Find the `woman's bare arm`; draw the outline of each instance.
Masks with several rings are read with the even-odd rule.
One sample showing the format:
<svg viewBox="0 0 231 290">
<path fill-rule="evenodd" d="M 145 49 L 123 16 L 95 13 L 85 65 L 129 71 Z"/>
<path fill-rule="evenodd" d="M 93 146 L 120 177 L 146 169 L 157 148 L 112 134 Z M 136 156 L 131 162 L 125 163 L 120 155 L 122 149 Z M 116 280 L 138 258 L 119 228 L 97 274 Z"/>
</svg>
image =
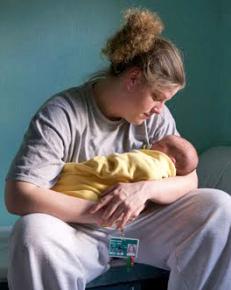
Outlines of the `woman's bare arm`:
<svg viewBox="0 0 231 290">
<path fill-rule="evenodd" d="M 96 203 L 95 202 L 82 199 L 71 196 L 66 195 L 49 189 L 39 187 L 33 184 L 25 182 L 19 181 L 7 181 L 5 189 L 5 198 L 6 206 L 9 212 L 15 214 L 20 215 L 24 215 L 32 213 L 44 213 L 52 215 L 66 222 L 74 222 L 83 223 L 100 224 L 100 214 L 89 214 L 89 208 Z"/>
<path fill-rule="evenodd" d="M 193 172 L 185 176 L 179 176 L 153 181 L 146 181 L 144 184 L 144 190 L 145 194 L 147 197 L 147 199 L 159 204 L 168 204 L 173 202 L 183 196 L 190 191 L 195 190 L 198 186 L 198 179 L 196 171 Z"/>
</svg>

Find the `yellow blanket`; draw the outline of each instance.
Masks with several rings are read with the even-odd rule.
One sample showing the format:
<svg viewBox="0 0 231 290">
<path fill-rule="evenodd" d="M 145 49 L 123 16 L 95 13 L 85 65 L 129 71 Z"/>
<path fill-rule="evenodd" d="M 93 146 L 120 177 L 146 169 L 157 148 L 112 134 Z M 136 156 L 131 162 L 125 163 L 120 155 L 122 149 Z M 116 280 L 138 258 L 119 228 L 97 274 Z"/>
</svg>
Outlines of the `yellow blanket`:
<svg viewBox="0 0 231 290">
<path fill-rule="evenodd" d="M 66 163 L 61 173 L 58 181 L 52 189 L 56 191 L 77 197 L 94 201 L 98 201 L 101 193 L 107 189 L 107 188 L 120 182 L 133 182 L 147 180 L 156 180 L 177 175 L 176 174 L 176 170 L 174 164 L 170 158 L 162 152 L 151 150 L 135 150 L 130 152 L 121 154 L 117 153 L 112 154 L 106 157 L 102 156 L 97 156 L 87 161 L 80 163 Z"/>
</svg>

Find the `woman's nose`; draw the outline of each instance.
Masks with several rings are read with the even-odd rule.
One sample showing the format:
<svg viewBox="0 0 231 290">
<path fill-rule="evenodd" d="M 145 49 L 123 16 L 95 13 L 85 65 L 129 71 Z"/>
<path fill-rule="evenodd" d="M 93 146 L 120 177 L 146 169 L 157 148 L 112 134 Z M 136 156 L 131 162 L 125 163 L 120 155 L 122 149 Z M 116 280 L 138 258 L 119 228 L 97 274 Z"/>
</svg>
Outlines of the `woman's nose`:
<svg viewBox="0 0 231 290">
<path fill-rule="evenodd" d="M 155 104 L 152 110 L 152 112 L 156 114 L 160 114 L 160 113 L 163 108 L 164 103 L 162 102 L 157 102 L 159 103 Z"/>
</svg>

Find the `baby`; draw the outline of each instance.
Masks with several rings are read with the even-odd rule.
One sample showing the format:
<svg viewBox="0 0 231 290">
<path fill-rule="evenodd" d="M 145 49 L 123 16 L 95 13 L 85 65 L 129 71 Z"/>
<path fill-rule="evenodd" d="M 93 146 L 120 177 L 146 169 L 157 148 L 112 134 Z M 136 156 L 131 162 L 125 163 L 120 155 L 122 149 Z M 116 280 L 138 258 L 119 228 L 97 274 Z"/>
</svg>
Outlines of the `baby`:
<svg viewBox="0 0 231 290">
<path fill-rule="evenodd" d="M 98 201 L 102 192 L 111 186 L 121 182 L 134 182 L 146 180 L 156 180 L 164 178 L 171 177 L 178 175 L 185 175 L 191 172 L 197 167 L 198 161 L 198 156 L 196 151 L 192 144 L 184 138 L 174 135 L 169 135 L 152 144 L 151 149 L 145 149 L 135 150 L 125 153 L 114 153 L 108 156 L 97 156 L 87 161 L 80 163 L 69 163 L 65 164 L 58 181 L 52 189 L 59 192 L 85 199 L 94 201 Z"/>
</svg>

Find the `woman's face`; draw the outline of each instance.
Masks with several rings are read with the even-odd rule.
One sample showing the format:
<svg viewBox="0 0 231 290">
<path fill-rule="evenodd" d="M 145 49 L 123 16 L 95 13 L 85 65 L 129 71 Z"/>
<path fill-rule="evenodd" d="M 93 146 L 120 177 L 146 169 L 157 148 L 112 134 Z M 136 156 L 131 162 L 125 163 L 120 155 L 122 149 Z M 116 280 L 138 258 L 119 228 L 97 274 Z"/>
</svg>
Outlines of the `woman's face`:
<svg viewBox="0 0 231 290">
<path fill-rule="evenodd" d="M 124 99 L 124 103 L 122 108 L 123 112 L 123 118 L 127 120 L 130 123 L 138 125 L 143 123 L 145 120 L 150 118 L 154 114 L 160 114 L 166 101 L 170 100 L 178 91 L 180 89 L 179 87 L 169 88 L 165 88 L 158 92 L 153 88 L 145 84 L 137 82 L 130 91 L 129 95 Z"/>
</svg>

